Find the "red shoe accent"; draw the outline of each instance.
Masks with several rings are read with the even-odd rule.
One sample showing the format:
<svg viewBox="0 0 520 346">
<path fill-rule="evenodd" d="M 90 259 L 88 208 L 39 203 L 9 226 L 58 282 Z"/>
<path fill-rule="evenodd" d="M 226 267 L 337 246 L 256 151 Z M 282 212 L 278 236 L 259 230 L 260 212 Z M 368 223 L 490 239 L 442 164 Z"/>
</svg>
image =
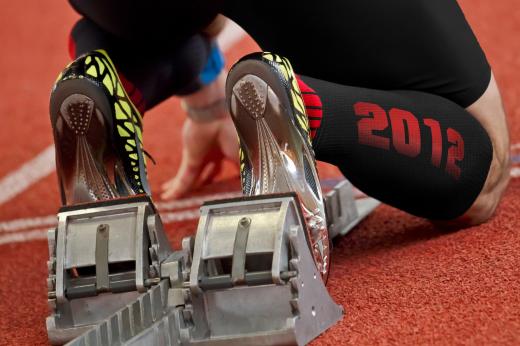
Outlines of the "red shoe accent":
<svg viewBox="0 0 520 346">
<path fill-rule="evenodd" d="M 146 105 L 143 98 L 142 93 L 128 80 L 119 72 L 118 75 L 120 80 L 123 85 L 124 89 L 127 91 L 128 95 L 133 103 L 141 114 L 143 116 L 146 109 Z M 68 47 L 70 58 L 73 60 L 77 58 L 76 53 L 76 44 L 72 35 L 69 35 Z"/>
<path fill-rule="evenodd" d="M 302 93 L 303 100 L 306 108 L 306 112 L 309 120 L 310 131 L 311 139 L 314 139 L 319 128 L 321 124 L 322 118 L 322 104 L 321 100 L 319 96 L 314 89 L 310 88 L 299 76 L 296 76 L 300 89 Z"/>
<path fill-rule="evenodd" d="M 71 60 L 75 60 L 76 58 L 76 44 L 74 40 L 72 35 L 70 33 L 68 41 L 68 50 Z"/>
<path fill-rule="evenodd" d="M 118 75 L 121 82 L 129 97 L 141 114 L 141 116 L 144 116 L 144 113 L 146 109 L 146 105 L 143 97 L 142 94 L 139 89 L 138 89 L 128 80 L 125 77 L 122 73 L 118 72 Z"/>
</svg>

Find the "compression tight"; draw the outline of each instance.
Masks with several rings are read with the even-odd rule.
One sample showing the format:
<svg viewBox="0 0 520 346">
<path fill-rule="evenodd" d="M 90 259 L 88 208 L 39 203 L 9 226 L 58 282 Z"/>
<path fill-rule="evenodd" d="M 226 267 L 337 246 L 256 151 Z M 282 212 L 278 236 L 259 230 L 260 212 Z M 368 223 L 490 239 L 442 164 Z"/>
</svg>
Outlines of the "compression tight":
<svg viewBox="0 0 520 346">
<path fill-rule="evenodd" d="M 486 179 L 492 159 L 492 145 L 487 133 L 477 120 L 462 107 L 440 96 L 414 91 L 382 91 L 341 85 L 307 77 L 301 77 L 300 85 L 308 110 L 311 128 L 315 133 L 313 144 L 318 159 L 336 165 L 349 180 L 362 191 L 386 203 L 415 215 L 432 219 L 445 220 L 460 216 L 471 206 L 481 191 Z M 309 99 L 316 105 L 316 95 L 320 99 L 321 106 L 307 106 Z M 324 114 L 321 120 L 313 116 L 313 110 Z"/>
<path fill-rule="evenodd" d="M 202 34 L 196 34 L 177 44 L 172 48 L 167 45 L 161 46 L 157 44 L 154 49 L 150 49 L 149 45 L 138 41 L 126 41 L 107 32 L 90 20 L 83 18 L 76 24 L 71 33 L 69 44 L 69 53 L 73 59 L 88 52 L 98 49 L 106 50 L 114 62 L 125 88 L 134 103 L 142 113 L 158 104 L 173 95 L 183 95 L 190 94 L 200 89 L 203 85 L 211 83 L 223 68 L 220 52 L 216 44 Z"/>
</svg>

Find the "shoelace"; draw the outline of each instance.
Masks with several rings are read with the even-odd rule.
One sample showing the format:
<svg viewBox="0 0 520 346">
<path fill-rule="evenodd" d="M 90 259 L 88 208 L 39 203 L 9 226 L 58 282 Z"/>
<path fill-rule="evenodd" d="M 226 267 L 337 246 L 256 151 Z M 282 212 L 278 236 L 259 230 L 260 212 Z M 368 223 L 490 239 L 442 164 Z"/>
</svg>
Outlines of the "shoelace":
<svg viewBox="0 0 520 346">
<path fill-rule="evenodd" d="M 143 152 L 147 158 L 148 157 L 151 160 L 154 165 L 156 165 L 156 162 L 152 156 L 143 148 Z"/>
</svg>

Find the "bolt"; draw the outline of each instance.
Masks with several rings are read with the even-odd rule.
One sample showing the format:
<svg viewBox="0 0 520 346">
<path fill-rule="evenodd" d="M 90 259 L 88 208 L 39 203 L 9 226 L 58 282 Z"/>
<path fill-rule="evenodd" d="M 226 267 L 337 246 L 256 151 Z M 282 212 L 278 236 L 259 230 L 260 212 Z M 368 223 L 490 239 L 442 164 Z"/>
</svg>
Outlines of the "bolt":
<svg viewBox="0 0 520 346">
<path fill-rule="evenodd" d="M 152 278 L 154 278 L 158 276 L 158 274 L 154 266 L 150 266 L 149 271 L 149 276 Z"/>
<path fill-rule="evenodd" d="M 240 226 L 244 227 L 248 227 L 250 225 L 251 221 L 251 219 L 247 217 L 242 217 L 244 218 L 241 218 L 239 222 Z"/>
</svg>

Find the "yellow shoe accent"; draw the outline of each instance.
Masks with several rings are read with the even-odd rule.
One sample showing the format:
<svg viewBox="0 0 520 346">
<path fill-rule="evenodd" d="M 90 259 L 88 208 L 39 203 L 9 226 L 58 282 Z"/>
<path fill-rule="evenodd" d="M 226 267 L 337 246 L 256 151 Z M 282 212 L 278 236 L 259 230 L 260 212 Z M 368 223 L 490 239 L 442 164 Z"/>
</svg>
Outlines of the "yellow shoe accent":
<svg viewBox="0 0 520 346">
<path fill-rule="evenodd" d="M 85 72 L 89 75 L 96 78 L 98 76 L 96 68 L 93 64 L 92 66 Z"/>
<path fill-rule="evenodd" d="M 128 118 L 128 117 L 121 109 L 121 108 L 118 103 L 115 103 L 115 111 L 116 119 L 123 120 L 127 120 Z"/>
</svg>

